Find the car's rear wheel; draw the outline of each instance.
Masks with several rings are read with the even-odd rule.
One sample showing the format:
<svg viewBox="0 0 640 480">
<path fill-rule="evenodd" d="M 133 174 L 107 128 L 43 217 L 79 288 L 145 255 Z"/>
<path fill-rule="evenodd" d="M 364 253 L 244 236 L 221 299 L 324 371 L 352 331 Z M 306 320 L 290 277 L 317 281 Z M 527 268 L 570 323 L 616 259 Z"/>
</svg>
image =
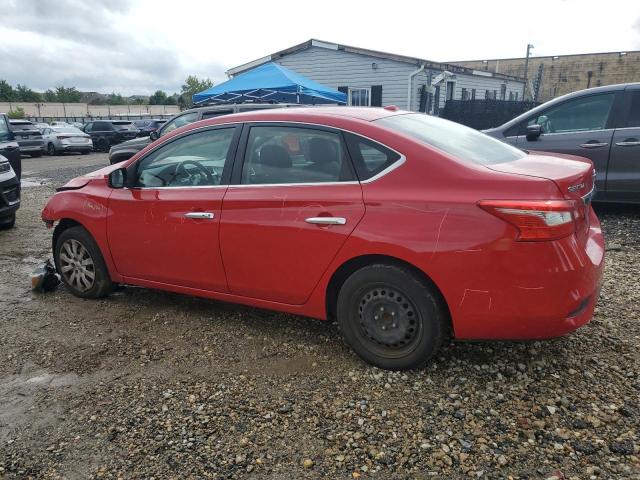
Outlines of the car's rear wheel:
<svg viewBox="0 0 640 480">
<path fill-rule="evenodd" d="M 47 154 L 52 156 L 57 154 L 56 153 L 55 147 L 52 142 L 47 145 Z"/>
<path fill-rule="evenodd" d="M 337 319 L 345 340 L 362 359 L 381 368 L 395 370 L 406 370 L 422 366 L 435 354 L 442 344 L 446 329 L 446 315 L 438 295 L 433 289 L 409 270 L 393 265 L 376 264 L 365 267 L 353 273 L 344 283 L 339 291 L 337 305 Z"/>
<path fill-rule="evenodd" d="M 89 233 L 81 225 L 64 230 L 57 239 L 54 250 L 54 257 L 56 268 L 67 288 L 75 295 L 82 298 L 100 298 L 109 294 L 113 290 L 114 285 L 110 278 L 102 255 L 96 243 Z"/>
</svg>

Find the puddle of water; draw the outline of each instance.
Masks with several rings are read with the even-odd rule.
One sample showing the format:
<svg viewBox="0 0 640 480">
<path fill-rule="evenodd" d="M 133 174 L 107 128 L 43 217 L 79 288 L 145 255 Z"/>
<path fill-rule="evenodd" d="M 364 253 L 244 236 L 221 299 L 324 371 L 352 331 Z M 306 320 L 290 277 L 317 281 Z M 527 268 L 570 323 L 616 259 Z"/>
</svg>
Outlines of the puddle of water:
<svg viewBox="0 0 640 480">
<path fill-rule="evenodd" d="M 21 187 L 23 188 L 34 187 L 38 187 L 46 184 L 49 183 L 50 179 L 44 178 L 41 179 L 37 178 L 26 178 L 21 179 Z"/>
</svg>

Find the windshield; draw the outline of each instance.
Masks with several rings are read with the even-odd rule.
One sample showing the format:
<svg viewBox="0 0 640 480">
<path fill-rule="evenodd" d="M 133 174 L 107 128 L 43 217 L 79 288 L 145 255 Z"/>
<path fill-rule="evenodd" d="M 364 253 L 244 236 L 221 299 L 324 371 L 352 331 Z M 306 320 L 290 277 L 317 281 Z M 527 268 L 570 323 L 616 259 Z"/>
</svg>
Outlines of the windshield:
<svg viewBox="0 0 640 480">
<path fill-rule="evenodd" d="M 375 121 L 390 129 L 411 137 L 426 144 L 437 148 L 457 158 L 485 165 L 507 162 L 523 158 L 526 154 L 525 152 L 463 125 L 423 114 L 403 114 L 383 118 Z"/>
</svg>

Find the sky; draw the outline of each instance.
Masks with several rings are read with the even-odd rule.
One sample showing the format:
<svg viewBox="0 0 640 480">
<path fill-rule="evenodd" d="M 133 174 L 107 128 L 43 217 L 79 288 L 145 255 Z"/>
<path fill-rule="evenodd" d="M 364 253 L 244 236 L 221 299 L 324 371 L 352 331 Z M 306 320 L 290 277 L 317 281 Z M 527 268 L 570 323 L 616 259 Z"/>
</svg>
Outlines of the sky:
<svg viewBox="0 0 640 480">
<path fill-rule="evenodd" d="M 640 50 L 640 0 L 610 0 L 606 2 L 589 0 L 456 0 L 448 2 L 398 0 L 392 1 L 327 0 L 313 2 L 272 0 L 268 2 L 246 0 L 232 3 L 201 0 L 160 1 L 156 0 L 0 0 L 0 78 L 14 85 L 20 82 L 40 92 L 59 85 L 76 87 L 82 91 L 115 92 L 127 95 L 152 93 L 159 89 L 171 93 L 179 91 L 184 79 L 191 74 L 210 78 L 216 83 L 225 81 L 227 69 L 314 38 L 326 41 L 439 61 L 524 57 L 528 42 L 534 45 L 533 56 L 612 51 Z"/>
</svg>

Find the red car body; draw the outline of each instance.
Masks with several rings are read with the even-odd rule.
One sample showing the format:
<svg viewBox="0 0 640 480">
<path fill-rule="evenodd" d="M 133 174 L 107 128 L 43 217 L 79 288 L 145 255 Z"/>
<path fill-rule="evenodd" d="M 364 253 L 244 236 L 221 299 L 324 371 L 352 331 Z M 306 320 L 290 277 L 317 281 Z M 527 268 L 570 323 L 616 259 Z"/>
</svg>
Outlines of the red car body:
<svg viewBox="0 0 640 480">
<path fill-rule="evenodd" d="M 603 271 L 604 241 L 598 220 L 587 199 L 593 187 L 593 167 L 589 161 L 578 157 L 559 159 L 557 155 L 531 154 L 513 161 L 487 165 L 466 161 L 377 121 L 406 113 L 392 110 L 336 107 L 255 112 L 225 116 L 188 125 L 158 140 L 127 161 L 73 180 L 52 197 L 41 214 L 46 223 L 67 222 L 84 226 L 98 244 L 113 282 L 171 291 L 325 319 L 332 313 L 336 279 L 344 272 L 371 259 L 389 259 L 423 273 L 433 283 L 445 301 L 455 339 L 539 339 L 565 335 L 591 320 Z M 223 185 L 204 188 L 111 189 L 107 180 L 111 171 L 134 164 L 159 146 L 188 131 L 229 123 L 242 127 L 265 122 L 318 125 L 364 136 L 400 153 L 402 157 L 377 178 L 353 182 L 307 185 Z M 516 225 L 504 215 L 518 215 L 531 204 L 549 208 L 568 203 L 574 206 L 567 228 L 543 239 L 525 238 L 528 225 Z M 326 226 L 305 223 L 305 217 L 344 217 L 346 224 Z M 184 219 L 183 212 L 213 212 L 215 221 Z"/>
</svg>

